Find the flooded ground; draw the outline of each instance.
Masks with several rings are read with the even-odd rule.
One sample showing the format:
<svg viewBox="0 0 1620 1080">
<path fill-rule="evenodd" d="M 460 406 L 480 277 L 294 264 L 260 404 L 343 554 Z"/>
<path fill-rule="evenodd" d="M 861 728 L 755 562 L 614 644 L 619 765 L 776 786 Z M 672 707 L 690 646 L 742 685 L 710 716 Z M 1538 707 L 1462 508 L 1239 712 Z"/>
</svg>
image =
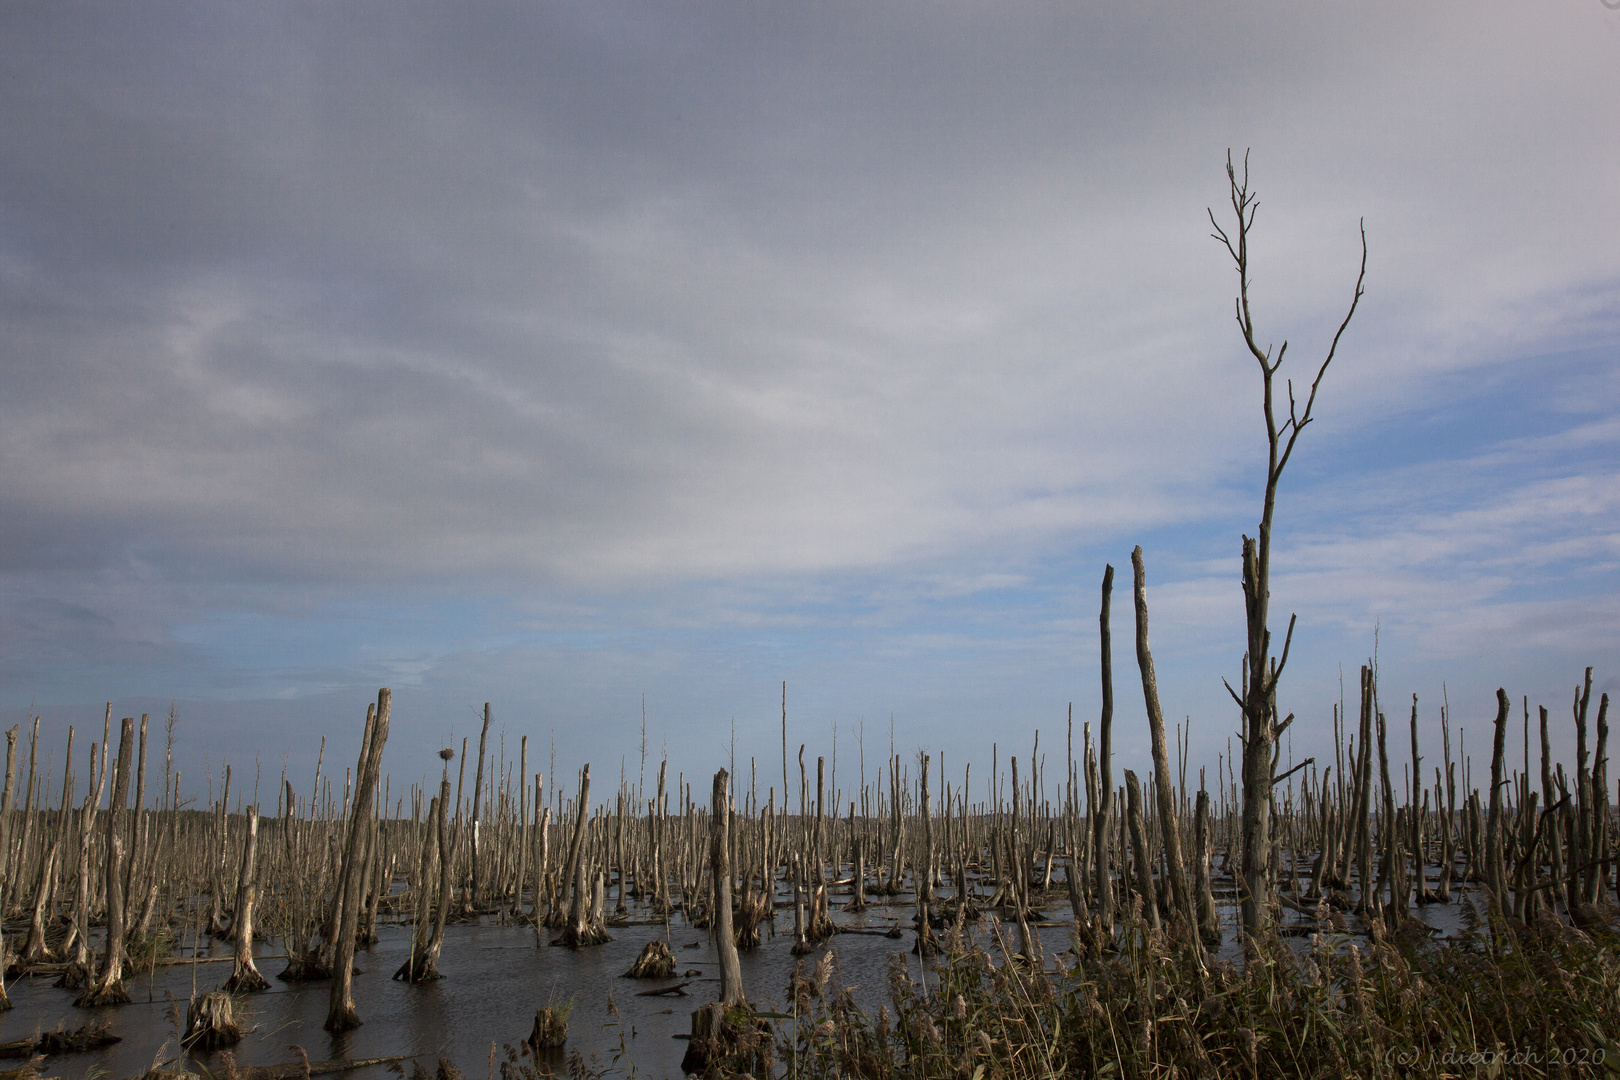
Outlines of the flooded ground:
<svg viewBox="0 0 1620 1080">
<path fill-rule="evenodd" d="M 382 924 L 377 945 L 357 952 L 353 996 L 364 1025 L 339 1037 L 324 1031 L 329 983 L 290 984 L 274 978 L 284 965 L 279 942 L 261 942 L 259 967 L 272 982 L 271 991 L 237 998 L 238 1018 L 247 1034 L 233 1052 L 241 1065 L 294 1061 L 293 1043 L 302 1046 L 312 1060 L 403 1055 L 420 1060 L 430 1072 L 441 1055 L 455 1063 L 469 1079 L 498 1075 L 504 1044 L 517 1044 L 529 1033 L 537 1007 L 571 1002 L 568 1049 L 619 1075 L 678 1078 L 692 1010 L 716 998 L 717 958 L 707 930 L 688 927 L 677 912 L 666 924 L 633 907 L 634 925 L 612 927 L 613 942 L 575 952 L 555 947 L 536 947 L 533 927 L 495 921 L 447 926 L 438 982 L 412 986 L 390 978 L 408 955 L 409 926 Z M 14 1009 L 0 1015 L 0 1041 L 20 1039 L 44 1031 L 103 1019 L 123 1041 L 103 1051 L 49 1059 L 47 1076 L 132 1078 L 173 1057 L 190 995 L 218 989 L 231 972 L 229 944 L 204 941 L 194 962 L 172 963 L 128 981 L 134 1004 L 97 1010 L 73 1007 L 75 992 L 54 987 L 51 979 L 21 979 L 8 986 Z M 915 907 L 908 895 L 886 903 L 875 899 L 861 916 L 834 912 L 842 932 L 805 959 L 807 967 L 830 948 L 837 960 L 837 978 L 871 1014 L 888 1001 L 886 975 L 892 954 L 903 957 L 914 979 L 921 977 L 909 930 L 899 940 L 883 936 L 894 925 L 908 926 Z M 764 1010 L 789 1011 L 787 987 L 800 958 L 791 955 L 792 908 L 778 908 L 775 936 L 766 936 L 761 949 L 741 955 L 744 986 L 751 1003 Z M 621 979 L 648 940 L 666 938 L 677 960 L 677 977 L 667 982 Z M 1069 948 L 1067 900 L 1052 896 L 1047 911 L 1052 921 L 1037 931 L 1048 958 Z M 1455 932 L 1459 917 L 1456 903 L 1414 910 L 1440 933 Z M 638 992 L 688 981 L 684 997 L 641 997 Z M 219 1055 L 197 1054 L 192 1060 L 218 1074 L 224 1070 Z M 391 1074 L 381 1065 L 346 1074 L 378 1078 Z M 1231 933 L 1218 958 L 1234 957 L 1239 951 Z M 1236 911 L 1224 902 L 1219 911 L 1229 930 Z M 979 940 L 996 952 L 993 935 L 980 932 Z M 1016 927 L 1004 923 L 1002 934 L 1016 941 Z"/>
</svg>

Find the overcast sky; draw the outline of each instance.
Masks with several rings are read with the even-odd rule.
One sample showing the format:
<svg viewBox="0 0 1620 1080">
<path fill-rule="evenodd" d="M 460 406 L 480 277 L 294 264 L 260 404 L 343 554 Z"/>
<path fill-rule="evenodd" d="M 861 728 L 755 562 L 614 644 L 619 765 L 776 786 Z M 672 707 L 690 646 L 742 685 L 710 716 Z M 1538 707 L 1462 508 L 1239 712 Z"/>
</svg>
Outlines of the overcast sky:
<svg viewBox="0 0 1620 1080">
<path fill-rule="evenodd" d="M 1620 690 L 1620 16 L 1605 0 L 1483 4 L 611 4 L 5 5 L 0 18 L 0 721 L 44 716 L 42 763 L 69 725 L 178 705 L 177 760 L 198 781 L 225 760 L 306 774 L 323 731 L 352 764 L 367 701 L 394 690 L 388 769 L 411 781 L 491 703 L 509 757 L 527 734 L 531 768 L 637 775 L 644 698 L 649 755 L 692 777 L 751 754 L 780 785 L 781 683 L 788 682 L 789 738 L 853 771 L 863 723 L 871 773 L 888 749 L 946 751 L 949 773 L 999 753 L 1063 752 L 1066 719 L 1096 720 L 1098 585 L 1113 563 L 1120 766 L 1146 768 L 1147 742 L 1131 640 L 1130 549 L 1144 546 L 1159 683 L 1171 718 L 1191 717 L 1194 761 L 1213 767 L 1238 721 L 1219 679 L 1237 677 L 1243 645 L 1238 550 L 1257 520 L 1265 451 L 1259 373 L 1231 318 L 1236 275 L 1206 216 L 1231 227 L 1225 157 L 1247 153 L 1260 206 L 1251 245 L 1255 315 L 1261 343 L 1291 343 L 1283 373 L 1308 382 L 1352 296 L 1365 219 L 1368 282 L 1280 493 L 1272 607 L 1276 633 L 1300 616 L 1281 707 L 1299 714 L 1292 754 L 1323 753 L 1339 688 L 1377 648 L 1386 709 L 1419 713 L 1435 743 L 1442 692 L 1482 747 L 1497 685 L 1550 707 L 1567 742 L 1570 692 L 1588 664 L 1601 688 Z"/>
</svg>

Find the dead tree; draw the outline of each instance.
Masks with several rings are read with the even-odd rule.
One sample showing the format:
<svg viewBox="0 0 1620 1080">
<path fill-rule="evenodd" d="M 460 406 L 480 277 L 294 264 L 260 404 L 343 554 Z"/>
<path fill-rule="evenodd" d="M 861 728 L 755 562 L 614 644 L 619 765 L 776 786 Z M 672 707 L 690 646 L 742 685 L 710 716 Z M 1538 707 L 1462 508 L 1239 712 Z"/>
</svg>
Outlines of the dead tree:
<svg viewBox="0 0 1620 1080">
<path fill-rule="evenodd" d="M 1110 613 L 1114 568 L 1106 564 L 1102 583 L 1099 622 L 1100 634 L 1101 706 L 1097 763 L 1100 776 L 1097 786 L 1097 804 L 1093 820 L 1093 857 L 1095 865 L 1099 925 L 1104 934 L 1111 936 L 1114 923 L 1114 906 L 1112 872 L 1110 865 L 1110 821 L 1113 798 L 1111 759 L 1111 729 L 1113 710 L 1113 690 L 1111 672 L 1111 644 Z"/>
<path fill-rule="evenodd" d="M 1361 298 L 1366 265 L 1365 227 L 1361 226 L 1362 258 L 1352 301 L 1315 376 L 1302 410 L 1296 403 L 1291 380 L 1287 380 L 1288 418 L 1279 423 L 1274 400 L 1274 377 L 1282 365 L 1288 342 L 1275 348 L 1258 346 L 1250 307 L 1247 241 L 1259 202 L 1248 187 L 1247 156 L 1243 178 L 1239 180 L 1229 154 L 1227 165 L 1230 199 L 1237 221 L 1235 239 L 1209 214 L 1215 234 L 1233 259 L 1240 280 L 1234 312 L 1246 346 L 1260 367 L 1263 383 L 1263 408 L 1268 440 L 1268 463 L 1262 514 L 1256 538 L 1243 537 L 1242 554 L 1247 640 L 1243 695 L 1231 692 L 1243 711 L 1242 764 L 1243 779 L 1240 876 L 1244 930 L 1253 933 L 1262 929 L 1269 909 L 1270 812 L 1275 765 L 1274 747 L 1284 725 L 1278 724 L 1274 705 L 1276 685 L 1286 664 L 1294 623 L 1292 616 L 1280 659 L 1270 657 L 1269 578 L 1274 507 L 1278 484 L 1302 430 L 1308 425 L 1321 382 Z"/>
<path fill-rule="evenodd" d="M 257 969 L 252 954 L 254 927 L 254 912 L 257 896 L 256 846 L 259 821 L 259 809 L 257 805 L 246 808 L 246 832 L 233 921 L 234 951 L 233 973 L 221 989 L 231 993 L 259 992 L 268 989 L 270 984 Z"/>
<path fill-rule="evenodd" d="M 468 902 L 463 910 L 473 911 L 478 910 L 481 903 L 481 819 L 487 735 L 491 724 L 491 706 L 487 701 L 484 705 L 482 726 L 479 744 L 479 761 L 475 773 L 475 783 L 471 813 L 471 889 Z"/>
<path fill-rule="evenodd" d="M 1149 617 L 1146 596 L 1145 571 L 1142 550 L 1138 544 L 1132 552 L 1136 622 L 1136 649 L 1150 731 L 1157 806 L 1170 894 L 1171 909 L 1181 921 L 1182 929 L 1195 949 L 1200 945 L 1192 898 L 1186 876 L 1162 710 L 1158 694 L 1155 671 L 1149 644 Z"/>
<path fill-rule="evenodd" d="M 343 858 L 341 878 L 341 910 L 339 915 L 329 1010 L 325 1030 L 338 1032 L 350 1030 L 361 1025 L 351 995 L 355 938 L 362 898 L 360 885 L 365 863 L 365 843 L 369 833 L 369 817 L 374 811 L 374 796 L 380 772 L 381 758 L 388 731 L 391 708 L 391 690 L 382 688 L 376 704 L 370 711 L 359 764 L 355 795 L 351 805 L 347 848 Z"/>
<path fill-rule="evenodd" d="M 106 820 L 105 892 L 106 896 L 107 936 L 105 960 L 100 977 L 75 1002 L 78 1007 L 129 1003 L 130 998 L 123 982 L 123 969 L 126 959 L 126 940 L 124 878 L 124 862 L 127 856 L 123 824 L 124 809 L 128 798 L 132 752 L 135 739 L 133 716 L 122 719 L 111 801 Z"/>
<path fill-rule="evenodd" d="M 586 833 L 589 816 L 590 766 L 587 762 L 581 770 L 579 793 L 575 809 L 575 819 L 566 872 L 572 889 L 567 923 L 562 934 L 552 941 L 552 945 L 562 945 L 574 950 L 584 946 L 603 944 L 611 939 L 604 927 L 594 916 L 586 863 Z"/>
<path fill-rule="evenodd" d="M 719 1002 L 727 1008 L 746 1005 L 739 958 L 732 926 L 732 912 L 730 850 L 730 826 L 731 810 L 728 772 L 723 769 L 716 773 L 713 783 L 710 852 L 711 873 L 715 889 L 715 915 L 711 923 L 719 958 L 720 981 Z"/>
<path fill-rule="evenodd" d="M 447 770 L 441 781 L 440 795 L 431 800 L 428 814 L 430 835 L 424 837 L 423 845 L 421 882 L 412 883 L 418 892 L 417 921 L 413 934 L 411 952 L 406 961 L 394 974 L 393 979 L 414 983 L 433 981 L 442 977 L 436 968 L 451 900 L 453 852 L 451 848 L 447 818 L 447 806 L 452 795 Z M 433 903 L 428 891 L 431 866 L 437 864 L 437 902 Z M 437 858 L 430 857 L 429 843 L 436 843 Z"/>
</svg>

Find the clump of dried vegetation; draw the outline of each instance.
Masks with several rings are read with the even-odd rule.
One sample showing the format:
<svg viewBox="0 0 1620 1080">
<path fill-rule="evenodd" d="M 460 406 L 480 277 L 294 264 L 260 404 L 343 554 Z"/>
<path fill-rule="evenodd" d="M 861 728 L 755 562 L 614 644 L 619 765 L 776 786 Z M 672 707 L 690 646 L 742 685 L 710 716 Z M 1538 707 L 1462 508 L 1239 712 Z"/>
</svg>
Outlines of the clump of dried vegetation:
<svg viewBox="0 0 1620 1080">
<path fill-rule="evenodd" d="M 902 957 L 894 957 L 889 978 L 890 1002 L 873 1017 L 858 1008 L 849 991 L 824 976 L 794 980 L 795 1021 L 784 1027 L 781 1052 L 790 1076 L 887 1078 L 1210 1077 L 1392 1077 L 1449 1075 L 1620 1076 L 1620 969 L 1614 926 L 1587 934 L 1548 919 L 1538 926 L 1472 925 L 1445 943 L 1394 939 L 1376 930 L 1368 943 L 1319 933 L 1301 950 L 1275 937 L 1249 940 L 1242 963 L 1209 964 L 1139 920 L 1120 937 L 1120 947 L 1100 950 L 1076 934 L 1075 947 L 1047 965 L 961 941 L 923 983 L 912 977 Z"/>
</svg>

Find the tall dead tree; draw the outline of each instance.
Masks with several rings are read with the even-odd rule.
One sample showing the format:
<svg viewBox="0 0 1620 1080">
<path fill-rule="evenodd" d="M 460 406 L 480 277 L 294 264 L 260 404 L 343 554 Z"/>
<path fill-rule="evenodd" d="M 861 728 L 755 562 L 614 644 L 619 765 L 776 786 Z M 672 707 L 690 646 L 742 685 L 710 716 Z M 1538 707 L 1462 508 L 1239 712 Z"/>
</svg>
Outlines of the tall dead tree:
<svg viewBox="0 0 1620 1080">
<path fill-rule="evenodd" d="M 257 833 L 259 825 L 259 807 L 254 805 L 246 808 L 246 830 L 233 919 L 234 958 L 233 972 L 221 989 L 232 994 L 269 990 L 270 984 L 257 969 L 253 958 L 254 914 L 257 897 Z"/>
<path fill-rule="evenodd" d="M 1149 644 L 1149 616 L 1146 597 L 1145 570 L 1142 549 L 1138 544 L 1132 552 L 1136 622 L 1136 648 L 1149 726 L 1158 814 L 1172 909 L 1180 918 L 1183 930 L 1195 948 L 1200 944 L 1191 894 L 1186 877 L 1178 824 L 1178 810 L 1172 783 L 1163 715 L 1158 693 L 1155 670 Z"/>
<path fill-rule="evenodd" d="M 105 888 L 107 925 L 106 956 L 100 976 L 74 1003 L 80 1007 L 129 1003 L 130 997 L 123 983 L 123 968 L 126 961 L 126 940 L 124 880 L 124 862 L 127 856 L 123 825 L 123 816 L 128 798 L 132 752 L 135 739 L 133 716 L 122 719 L 111 801 L 106 819 Z"/>
<path fill-rule="evenodd" d="M 720 982 L 719 1003 L 728 1008 L 746 1004 L 738 952 L 733 931 L 730 848 L 731 807 L 728 772 L 722 769 L 714 776 L 712 798 L 712 816 L 710 824 L 710 859 L 712 879 L 715 887 L 715 911 L 711 924 L 719 957 Z"/>
<path fill-rule="evenodd" d="M 336 1032 L 351 1030 L 361 1025 L 351 997 L 355 940 L 361 903 L 361 879 L 365 866 L 366 846 L 384 745 L 387 737 L 391 711 L 391 690 L 382 687 L 375 706 L 369 709 L 361 756 L 358 763 L 355 794 L 350 806 L 347 845 L 343 858 L 340 879 L 341 907 L 338 916 L 329 1010 L 325 1030 Z"/>
<path fill-rule="evenodd" d="M 1259 202 L 1248 186 L 1247 155 L 1241 181 L 1229 153 L 1227 165 L 1230 199 L 1237 221 L 1235 238 L 1223 229 L 1209 210 L 1215 238 L 1226 247 L 1240 277 L 1234 312 L 1246 346 L 1260 367 L 1263 383 L 1263 408 L 1268 440 L 1268 462 L 1262 514 L 1256 538 L 1243 537 L 1242 556 L 1247 638 L 1243 694 L 1232 693 L 1242 709 L 1242 851 L 1240 865 L 1243 924 L 1250 934 L 1262 930 L 1269 908 L 1270 810 L 1275 769 L 1275 745 L 1281 730 L 1275 711 L 1275 689 L 1286 662 L 1294 624 L 1292 616 L 1280 659 L 1270 657 L 1269 580 L 1273 518 L 1277 486 L 1302 430 L 1312 419 L 1312 409 L 1322 380 L 1363 293 L 1367 254 L 1364 221 L 1361 227 L 1362 256 L 1353 299 L 1310 386 L 1303 409 L 1298 408 L 1291 380 L 1286 380 L 1288 413 L 1286 420 L 1278 422 L 1273 381 L 1283 362 L 1287 345 L 1260 347 L 1256 340 L 1249 294 L 1248 240 Z"/>
<path fill-rule="evenodd" d="M 1102 700 L 1099 726 L 1097 804 L 1093 817 L 1093 856 L 1095 868 L 1099 925 L 1104 933 L 1111 936 L 1114 922 L 1113 882 L 1109 856 L 1110 821 L 1113 796 L 1111 761 L 1111 729 L 1113 710 L 1113 690 L 1111 670 L 1111 641 L 1110 614 L 1114 567 L 1106 565 L 1101 588 L 1101 603 L 1099 616 L 1101 689 Z"/>
<path fill-rule="evenodd" d="M 490 703 L 486 702 L 484 706 L 479 748 L 479 760 L 475 773 L 475 783 L 471 813 L 471 888 L 468 907 L 476 911 L 482 902 L 481 893 L 481 814 L 483 794 L 487 735 L 492 722 Z"/>
</svg>

